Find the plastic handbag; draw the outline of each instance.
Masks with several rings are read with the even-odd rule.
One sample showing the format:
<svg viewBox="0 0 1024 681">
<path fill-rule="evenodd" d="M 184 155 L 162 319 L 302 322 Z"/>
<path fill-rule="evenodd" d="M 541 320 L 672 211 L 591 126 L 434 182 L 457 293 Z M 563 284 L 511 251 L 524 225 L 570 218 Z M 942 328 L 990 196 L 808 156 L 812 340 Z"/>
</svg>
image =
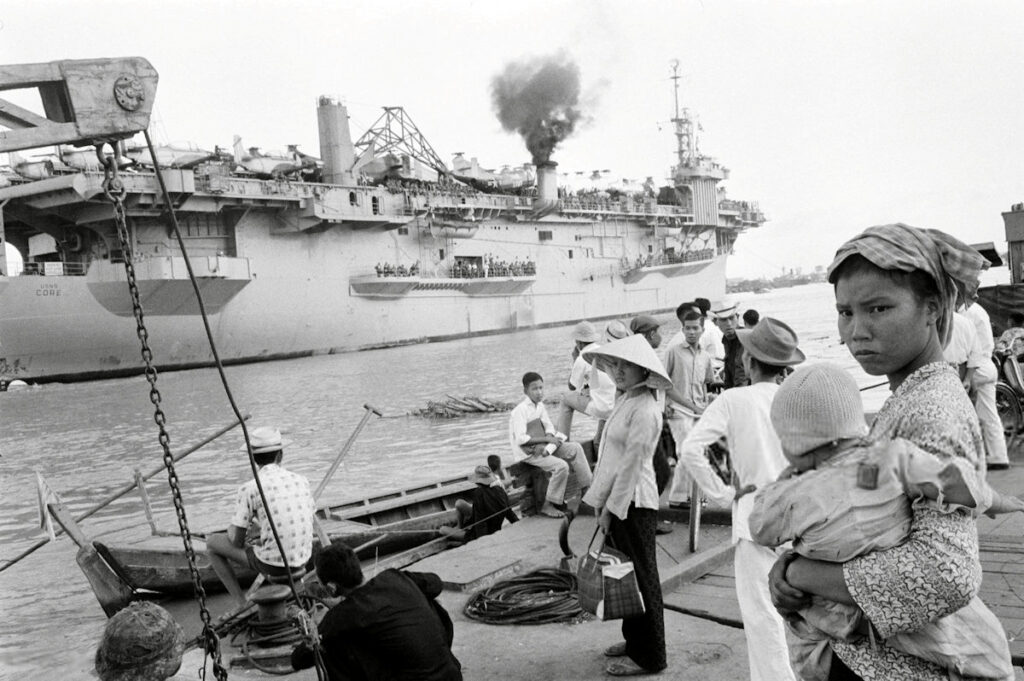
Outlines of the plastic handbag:
<svg viewBox="0 0 1024 681">
<path fill-rule="evenodd" d="M 643 615 L 645 608 L 632 561 L 619 551 L 605 547 L 605 537 L 603 533 L 600 545 L 594 550 L 593 545 L 600 527 L 597 527 L 585 554 L 581 559 L 577 570 L 578 596 L 581 608 L 603 620 L 621 619 Z"/>
</svg>

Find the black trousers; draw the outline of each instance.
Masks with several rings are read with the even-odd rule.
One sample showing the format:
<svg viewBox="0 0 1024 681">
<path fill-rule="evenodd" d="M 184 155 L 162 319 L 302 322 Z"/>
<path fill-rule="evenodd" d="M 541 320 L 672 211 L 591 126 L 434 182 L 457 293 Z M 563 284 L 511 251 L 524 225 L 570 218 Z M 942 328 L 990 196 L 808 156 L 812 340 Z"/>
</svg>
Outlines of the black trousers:
<svg viewBox="0 0 1024 681">
<path fill-rule="evenodd" d="M 627 555 L 633 563 L 640 591 L 644 601 L 645 613 L 638 617 L 622 619 L 622 633 L 626 643 L 626 653 L 636 664 L 650 671 L 661 671 L 667 667 L 662 595 L 656 557 L 656 539 L 657 511 L 652 509 L 640 509 L 630 504 L 626 519 L 622 520 L 612 515 L 609 537 L 609 543 L 616 549 Z"/>
<path fill-rule="evenodd" d="M 838 656 L 833 653 L 829 675 L 829 681 L 862 681 L 861 677 L 852 671 L 842 662 Z"/>
</svg>

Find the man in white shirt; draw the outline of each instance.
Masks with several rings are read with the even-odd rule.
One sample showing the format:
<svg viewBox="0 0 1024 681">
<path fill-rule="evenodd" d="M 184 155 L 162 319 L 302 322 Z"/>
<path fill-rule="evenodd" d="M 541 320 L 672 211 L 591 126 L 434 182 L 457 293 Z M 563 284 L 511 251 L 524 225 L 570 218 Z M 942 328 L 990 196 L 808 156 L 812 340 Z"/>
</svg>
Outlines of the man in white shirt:
<svg viewBox="0 0 1024 681">
<path fill-rule="evenodd" d="M 971 362 L 977 363 L 977 358 L 972 356 L 972 349 L 977 344 L 976 333 L 973 324 L 963 313 L 958 311 L 952 315 L 952 328 L 949 341 L 943 351 L 944 360 L 954 366 L 958 372 L 965 389 L 973 401 L 973 377 L 976 367 L 971 367 Z"/>
<path fill-rule="evenodd" d="M 708 498 L 720 504 L 732 503 L 732 538 L 736 546 L 734 564 L 737 596 L 747 642 L 751 681 L 793 681 L 795 677 L 790 667 L 783 620 L 771 603 L 767 576 L 776 560 L 775 551 L 753 543 L 748 524 L 754 497 L 746 492 L 774 481 L 788 464 L 770 419 L 771 404 L 778 387 L 776 380 L 787 368 L 803 362 L 804 356 L 797 346 L 797 336 L 786 324 L 766 316 L 752 329 L 738 329 L 736 335 L 742 347 L 742 362 L 752 384 L 727 390 L 710 403 L 684 441 L 679 460 Z M 729 448 L 736 488 L 725 484 L 713 470 L 704 453 L 705 448 L 725 436 Z"/>
<path fill-rule="evenodd" d="M 595 334 L 594 341 L 582 348 L 581 354 L 575 359 L 570 378 L 571 390 L 563 395 L 557 413 L 557 430 L 570 437 L 575 412 L 583 413 L 599 421 L 606 419 L 614 406 L 615 398 L 615 384 L 611 377 L 596 367 L 592 366 L 583 359 L 582 352 L 598 347 Z M 622 327 L 628 336 L 628 330 L 619 321 L 611 321 L 606 330 L 606 337 L 611 338 L 608 334 L 617 327 Z M 578 330 L 585 325 L 592 329 L 588 322 L 582 322 L 576 326 L 577 347 L 580 343 Z M 598 431 L 594 438 L 596 446 L 600 436 Z"/>
<path fill-rule="evenodd" d="M 564 505 L 568 472 L 571 465 L 582 493 L 589 487 L 592 479 L 590 468 L 581 446 L 577 443 L 567 441 L 567 436 L 555 429 L 543 403 L 544 380 L 537 372 L 526 372 L 522 380 L 525 397 L 510 413 L 509 434 L 512 460 L 541 468 L 551 475 L 544 503 L 540 511 L 541 515 L 558 518 L 564 515 L 557 507 Z"/>
<path fill-rule="evenodd" d="M 207 538 L 207 554 L 213 568 L 229 592 L 241 606 L 245 604 L 245 596 L 230 561 L 245 565 L 268 576 L 279 577 L 302 571 L 312 554 L 313 522 L 315 504 L 307 478 L 280 467 L 285 443 L 277 428 L 261 427 L 253 430 L 249 436 L 253 457 L 259 469 L 260 480 L 284 553 L 283 557 L 275 539 L 255 480 L 251 480 L 238 488 L 234 513 L 226 533 L 214 533 Z M 245 546 L 247 528 L 254 523 L 259 526 L 259 542 L 255 545 Z"/>
<path fill-rule="evenodd" d="M 975 394 L 975 405 L 982 431 L 985 447 L 987 469 L 992 470 L 1002 470 L 1008 468 L 1009 463 L 1002 423 L 997 410 L 995 388 L 998 372 L 992 358 L 994 351 L 994 340 L 989 315 L 977 302 L 977 292 L 971 296 L 963 313 L 973 324 L 976 334 L 976 343 L 973 349 L 971 364 L 975 366 L 972 383 Z"/>
</svg>

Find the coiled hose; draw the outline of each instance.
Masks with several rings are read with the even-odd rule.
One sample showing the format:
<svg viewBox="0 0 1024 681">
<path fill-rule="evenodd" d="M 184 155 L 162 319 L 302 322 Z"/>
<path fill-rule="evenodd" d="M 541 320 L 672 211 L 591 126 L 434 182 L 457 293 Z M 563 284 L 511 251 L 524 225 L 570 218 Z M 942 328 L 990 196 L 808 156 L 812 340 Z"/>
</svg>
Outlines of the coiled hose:
<svg viewBox="0 0 1024 681">
<path fill-rule="evenodd" d="M 495 584 L 474 594 L 465 605 L 464 612 L 467 617 L 484 623 L 500 625 L 523 624 L 540 624 L 577 621 L 584 615 L 578 600 L 576 576 L 567 571 L 558 569 L 545 568 L 509 579 Z"/>
</svg>

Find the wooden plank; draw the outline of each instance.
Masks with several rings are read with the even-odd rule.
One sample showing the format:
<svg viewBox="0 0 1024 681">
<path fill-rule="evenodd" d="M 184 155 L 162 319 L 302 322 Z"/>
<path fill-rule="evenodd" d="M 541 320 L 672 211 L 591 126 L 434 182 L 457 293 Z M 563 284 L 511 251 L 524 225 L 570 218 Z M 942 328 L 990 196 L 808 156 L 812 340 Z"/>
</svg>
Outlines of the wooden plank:
<svg viewBox="0 0 1024 681">
<path fill-rule="evenodd" d="M 44 82 L 61 81 L 61 73 L 58 62 L 46 62 L 42 63 L 23 64 L 0 66 L 0 91 L 33 87 L 37 87 Z"/>
<path fill-rule="evenodd" d="M 0 124 L 15 129 L 48 125 L 52 122 L 33 112 L 23 108 L 5 99 L 0 99 Z"/>
<path fill-rule="evenodd" d="M 61 502 L 56 502 L 47 504 L 47 508 L 50 513 L 58 523 L 79 548 L 87 545 L 91 545 L 91 543 L 68 509 Z"/>
<path fill-rule="evenodd" d="M 414 487 L 407 496 L 402 496 L 399 491 L 362 500 L 322 506 L 320 508 L 327 508 L 330 515 L 338 519 L 349 519 L 368 516 L 372 514 L 401 507 L 410 504 L 436 499 L 467 492 L 472 490 L 476 485 L 464 477 L 444 482 L 444 486 L 438 487 L 432 485 L 419 492 Z"/>
</svg>

